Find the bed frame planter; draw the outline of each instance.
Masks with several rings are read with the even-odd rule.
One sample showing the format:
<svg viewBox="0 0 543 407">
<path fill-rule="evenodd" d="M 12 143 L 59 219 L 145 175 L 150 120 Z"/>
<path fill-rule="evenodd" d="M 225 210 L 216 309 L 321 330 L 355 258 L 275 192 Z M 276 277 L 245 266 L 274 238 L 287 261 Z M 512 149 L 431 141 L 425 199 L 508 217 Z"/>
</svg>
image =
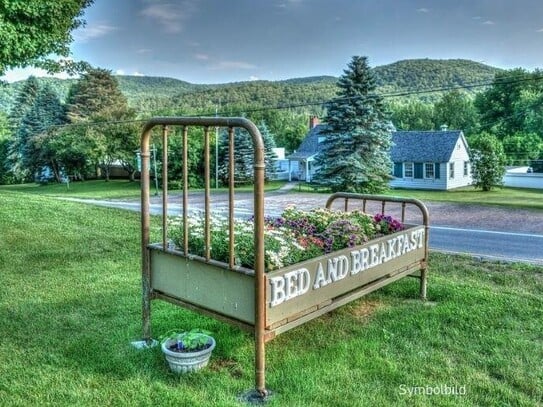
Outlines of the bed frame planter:
<svg viewBox="0 0 543 407">
<path fill-rule="evenodd" d="M 396 205 L 401 214 L 401 221 L 405 224 L 407 210 L 417 215 L 420 222 L 407 224 L 404 230 L 376 238 L 362 245 L 337 251 L 266 273 L 264 265 L 264 149 L 261 136 L 254 124 L 244 118 L 154 118 L 147 123 L 143 132 L 141 146 L 142 168 L 142 241 L 143 339 L 148 343 L 152 342 L 150 318 L 152 300 L 159 299 L 188 308 L 241 327 L 255 334 L 255 393 L 263 400 L 268 394 L 265 384 L 265 343 L 278 335 L 403 277 L 410 275 L 420 278 L 420 298 L 426 299 L 426 285 L 429 217 L 426 207 L 418 200 L 392 197 L 342 193 L 335 193 L 329 197 L 325 207 L 335 209 L 342 204 L 342 210 L 358 209 L 368 213 L 367 204 L 379 205 L 380 213 L 385 214 L 386 205 Z M 229 144 L 230 180 L 228 193 L 229 245 L 229 258 L 227 262 L 212 260 L 209 248 L 202 257 L 190 253 L 188 247 L 188 212 L 193 209 L 189 204 L 187 164 L 183 166 L 182 222 L 184 241 L 181 248 L 171 248 L 168 237 L 168 192 L 167 187 L 168 131 L 171 126 L 181 126 L 183 149 L 182 163 L 187 163 L 188 126 L 204 126 L 205 191 L 204 196 L 204 247 L 210 247 L 211 238 L 210 149 L 210 128 L 224 127 L 228 129 Z M 245 129 L 252 139 L 255 150 L 253 207 L 254 223 L 254 269 L 235 266 L 235 240 L 233 223 L 235 218 L 234 171 L 234 131 L 236 127 Z M 156 126 L 162 126 L 163 161 L 162 242 L 154 243 L 150 242 L 150 211 L 149 146 L 151 131 Z"/>
</svg>

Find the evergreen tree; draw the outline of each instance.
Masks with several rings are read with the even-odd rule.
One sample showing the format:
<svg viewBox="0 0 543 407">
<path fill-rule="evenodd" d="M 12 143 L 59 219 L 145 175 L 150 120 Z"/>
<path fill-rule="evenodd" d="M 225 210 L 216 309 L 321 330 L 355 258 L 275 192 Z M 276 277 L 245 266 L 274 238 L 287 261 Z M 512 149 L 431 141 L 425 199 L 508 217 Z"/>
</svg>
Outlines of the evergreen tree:
<svg viewBox="0 0 543 407">
<path fill-rule="evenodd" d="M 24 167 L 23 160 L 23 151 L 26 140 L 21 139 L 22 135 L 19 131 L 22 121 L 25 116 L 31 109 L 40 90 L 39 84 L 37 80 L 34 76 L 30 76 L 25 82 L 16 97 L 15 103 L 9 115 L 9 125 L 11 132 L 11 137 L 7 146 L 7 159 L 5 166 L 7 171 L 15 181 L 23 181 L 28 174 Z"/>
<path fill-rule="evenodd" d="M 338 96 L 327 103 L 326 125 L 321 133 L 324 137 L 322 148 L 316 159 L 317 168 L 314 181 L 328 186 L 334 191 L 377 193 L 387 189 L 392 164 L 389 155 L 392 125 L 387 119 L 382 99 L 375 94 L 376 83 L 366 57 L 354 56 L 339 80 L 338 86 L 340 90 Z"/>
<path fill-rule="evenodd" d="M 17 133 L 17 138 L 22 143 L 21 153 L 23 172 L 27 179 L 40 167 L 50 165 L 58 181 L 60 177 L 60 169 L 54 152 L 47 152 L 40 148 L 40 143 L 35 142 L 41 137 L 52 127 L 65 123 L 65 111 L 57 95 L 50 86 L 46 85 L 38 94 L 31 109 L 25 115 L 22 120 Z"/>
<path fill-rule="evenodd" d="M 254 174 L 253 170 L 254 156 L 254 147 L 250 135 L 243 129 L 236 128 L 234 134 L 234 177 L 236 183 L 248 183 L 253 182 Z M 266 168 L 265 175 L 265 180 L 270 180 L 275 172 L 275 161 L 276 156 L 273 150 L 275 147 L 275 141 L 265 122 L 260 122 L 259 129 L 261 133 L 265 149 L 264 154 Z M 229 178 L 229 146 L 228 133 L 225 131 L 221 133 L 219 141 L 219 178 L 224 185 L 228 184 Z"/>
<path fill-rule="evenodd" d="M 117 80 L 112 76 L 110 71 L 103 69 L 91 69 L 76 83 L 71 87 L 67 98 L 68 114 L 69 120 L 75 123 L 96 122 L 104 122 L 103 126 L 93 128 L 86 131 L 86 137 L 91 137 L 91 142 L 82 145 L 92 146 L 92 151 L 82 152 L 93 164 L 103 170 L 106 181 L 109 180 L 109 169 L 114 161 L 121 160 L 133 155 L 135 150 L 138 146 L 138 131 L 132 126 L 121 126 L 110 122 L 122 121 L 132 118 L 134 114 L 129 108 L 126 97 L 121 93 Z"/>
<path fill-rule="evenodd" d="M 476 188 L 480 188 L 484 191 L 490 191 L 496 186 L 502 185 L 502 181 L 505 170 L 506 159 L 502 144 L 495 136 L 488 133 L 482 133 L 472 139 L 471 145 L 472 149 L 472 157 L 471 157 L 473 176 L 473 184 Z"/>
<path fill-rule="evenodd" d="M 270 131 L 268 127 L 263 120 L 258 127 L 262 137 L 265 149 L 265 167 L 266 165 L 265 174 L 265 180 L 267 181 L 273 178 L 275 171 L 275 161 L 277 158 L 277 156 L 273 150 L 276 146 L 274 136 Z"/>
<path fill-rule="evenodd" d="M 237 183 L 250 183 L 253 179 L 253 170 L 254 150 L 250 135 L 242 129 L 236 128 L 234 132 L 234 181 Z M 227 131 L 222 131 L 219 141 L 219 178 L 224 185 L 228 185 L 229 179 L 229 136 Z"/>
</svg>

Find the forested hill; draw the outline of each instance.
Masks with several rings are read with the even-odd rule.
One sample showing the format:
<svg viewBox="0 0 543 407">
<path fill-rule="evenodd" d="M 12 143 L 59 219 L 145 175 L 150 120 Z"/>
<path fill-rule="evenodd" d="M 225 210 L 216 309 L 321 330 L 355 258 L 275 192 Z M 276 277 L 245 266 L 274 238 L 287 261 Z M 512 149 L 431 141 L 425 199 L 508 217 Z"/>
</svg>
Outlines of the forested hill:
<svg viewBox="0 0 543 407">
<path fill-rule="evenodd" d="M 374 68 L 379 88 L 383 94 L 418 92 L 431 89 L 439 89 L 453 87 L 458 87 L 491 81 L 500 69 L 469 60 L 457 59 L 446 60 L 413 59 L 405 60 Z M 425 95 L 426 99 L 432 95 Z M 473 91 L 479 91 L 475 87 Z M 467 89 L 468 93 L 473 90 Z"/>
<path fill-rule="evenodd" d="M 253 81 L 210 85 L 192 84 L 178 79 L 141 76 L 117 76 L 121 90 L 127 96 L 130 105 L 141 113 L 195 112 L 210 113 L 220 104 L 222 111 L 228 110 L 228 106 L 239 106 L 264 107 L 282 105 L 296 105 L 328 100 L 335 95 L 337 78 L 329 76 L 298 78 L 280 81 Z M 388 95 L 401 92 L 409 95 L 405 96 L 434 102 L 441 96 L 441 92 L 421 93 L 412 93 L 417 92 L 491 81 L 499 69 L 469 60 L 444 60 L 414 59 L 401 61 L 374 68 L 379 87 L 379 92 Z M 0 110 L 6 112 L 10 110 L 14 97 L 23 82 L 0 85 Z M 65 80 L 46 78 L 39 78 L 40 82 L 49 83 L 63 100 L 73 79 Z"/>
</svg>

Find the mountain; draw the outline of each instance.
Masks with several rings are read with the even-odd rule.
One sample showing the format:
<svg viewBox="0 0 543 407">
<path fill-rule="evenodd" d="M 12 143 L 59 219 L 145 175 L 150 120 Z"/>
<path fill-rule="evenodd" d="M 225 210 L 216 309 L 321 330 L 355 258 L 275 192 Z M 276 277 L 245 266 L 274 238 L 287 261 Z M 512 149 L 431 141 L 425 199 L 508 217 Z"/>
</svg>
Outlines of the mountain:
<svg viewBox="0 0 543 407">
<path fill-rule="evenodd" d="M 433 89 L 464 88 L 468 93 L 481 91 L 481 87 L 471 87 L 471 85 L 491 82 L 500 69 L 469 60 L 458 59 L 444 60 L 418 59 L 409 59 L 374 68 L 380 92 L 385 95 L 391 95 L 399 93 L 425 100 L 432 101 L 439 97 L 444 91 L 436 91 L 427 93 L 423 91 Z"/>
<path fill-rule="evenodd" d="M 330 76 L 324 76 L 297 78 L 279 81 L 252 81 L 207 85 L 195 84 L 172 78 L 137 76 L 117 76 L 121 91 L 126 95 L 130 105 L 139 112 L 147 114 L 158 114 L 167 112 L 213 114 L 218 107 L 222 112 L 246 110 L 252 108 L 286 105 L 303 105 L 314 104 L 316 110 L 322 109 L 322 103 L 335 95 L 337 78 Z M 500 69 L 473 61 L 457 59 L 449 60 L 411 59 L 380 66 L 374 68 L 379 92 L 388 98 L 401 93 L 400 98 L 415 98 L 430 102 L 437 100 L 446 90 L 476 83 L 489 83 Z M 6 112 L 10 110 L 15 96 L 22 85 L 22 81 L 17 83 L 0 85 L 0 110 Z M 63 100 L 75 79 L 62 80 L 51 78 L 39 78 L 39 82 L 51 84 Z M 468 88 L 467 92 L 476 92 L 482 88 Z"/>
</svg>

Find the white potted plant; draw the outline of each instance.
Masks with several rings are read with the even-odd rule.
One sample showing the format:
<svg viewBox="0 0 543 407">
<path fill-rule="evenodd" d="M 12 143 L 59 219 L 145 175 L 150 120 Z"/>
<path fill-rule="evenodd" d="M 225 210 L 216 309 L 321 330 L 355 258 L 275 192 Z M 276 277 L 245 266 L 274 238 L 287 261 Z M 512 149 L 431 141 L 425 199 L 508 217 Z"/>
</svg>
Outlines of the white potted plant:
<svg viewBox="0 0 543 407">
<path fill-rule="evenodd" d="M 208 364 L 211 354 L 216 345 L 216 343 L 210 332 L 198 329 L 193 329 L 189 331 L 174 332 L 167 334 L 161 342 L 161 348 L 163 352 L 171 370 L 176 373 L 185 373 L 198 371 Z"/>
</svg>

